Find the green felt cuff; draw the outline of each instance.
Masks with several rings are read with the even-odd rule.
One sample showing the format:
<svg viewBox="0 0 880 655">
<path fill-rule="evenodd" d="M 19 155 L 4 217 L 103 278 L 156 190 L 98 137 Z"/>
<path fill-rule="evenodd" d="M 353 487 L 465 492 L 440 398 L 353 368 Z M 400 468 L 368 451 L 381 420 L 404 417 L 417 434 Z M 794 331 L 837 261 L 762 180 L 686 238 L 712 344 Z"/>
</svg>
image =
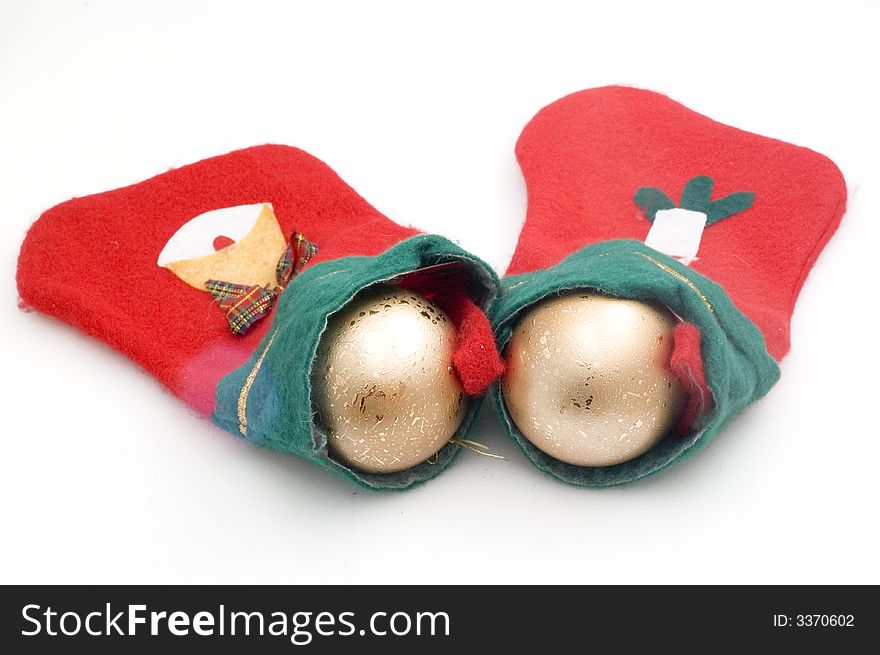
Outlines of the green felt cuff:
<svg viewBox="0 0 880 655">
<path fill-rule="evenodd" d="M 432 461 L 396 473 L 374 474 L 355 471 L 328 456 L 328 436 L 316 421 L 312 406 L 310 374 L 320 339 L 327 326 L 328 317 L 346 304 L 364 288 L 428 266 L 450 262 L 462 262 L 471 281 L 470 296 L 488 313 L 495 300 L 500 284 L 492 268 L 441 236 L 421 235 L 405 240 L 376 257 L 353 256 L 320 263 L 308 268 L 292 281 L 280 297 L 270 329 L 247 363 L 223 377 L 218 384 L 216 392 L 217 406 L 212 418 L 218 426 L 255 444 L 299 456 L 367 488 L 385 490 L 402 490 L 434 477 L 448 466 L 461 448 L 453 444 L 446 445 Z M 472 398 L 456 437 L 465 437 L 481 402 L 481 398 Z"/>
<path fill-rule="evenodd" d="M 507 278 L 503 282 L 504 290 L 491 316 L 499 348 L 503 351 L 510 338 L 518 316 L 522 311 L 547 296 L 578 288 L 589 288 L 616 297 L 657 301 L 664 304 L 682 319 L 695 325 L 701 331 L 701 349 L 706 378 L 714 399 L 713 406 L 691 433 L 681 436 L 669 435 L 640 457 L 621 464 L 605 467 L 580 467 L 556 460 L 534 447 L 519 431 L 507 410 L 499 383 L 493 386 L 492 393 L 506 430 L 537 467 L 566 482 L 587 487 L 602 487 L 627 483 L 657 472 L 679 459 L 689 456 L 711 441 L 725 423 L 749 404 L 767 393 L 779 377 L 778 364 L 767 352 L 762 334 L 754 324 L 736 308 L 722 287 L 691 269 L 637 241 L 617 240 L 584 247 L 552 268 Z"/>
</svg>

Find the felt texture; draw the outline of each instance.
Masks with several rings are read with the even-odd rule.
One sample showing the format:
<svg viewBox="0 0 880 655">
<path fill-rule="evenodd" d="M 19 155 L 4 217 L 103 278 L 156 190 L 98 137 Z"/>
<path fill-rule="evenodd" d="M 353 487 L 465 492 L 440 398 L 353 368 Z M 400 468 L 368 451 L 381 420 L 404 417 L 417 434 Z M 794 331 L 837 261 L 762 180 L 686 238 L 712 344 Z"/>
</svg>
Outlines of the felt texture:
<svg viewBox="0 0 880 655">
<path fill-rule="evenodd" d="M 453 355 L 453 367 L 465 393 L 471 396 L 483 394 L 492 382 L 504 373 L 504 363 L 496 347 L 492 326 L 485 312 L 474 300 L 473 296 L 479 296 L 483 293 L 474 287 L 472 277 L 460 262 L 452 261 L 419 269 L 398 278 L 397 285 L 420 294 L 441 308 L 456 328 L 457 339 Z"/>
<path fill-rule="evenodd" d="M 846 205 L 846 187 L 841 173 L 832 161 L 810 150 L 720 124 L 660 94 L 644 90 L 615 86 L 582 91 L 563 98 L 542 109 L 525 128 L 515 148 L 528 190 L 528 215 L 507 274 L 515 275 L 552 266 L 580 247 L 610 239 L 644 239 L 651 225 L 632 198 L 640 188 L 654 187 L 650 201 L 652 209 L 667 209 L 672 197 L 684 191 L 685 203 L 706 194 L 704 175 L 714 180 L 714 196 L 719 200 L 732 193 L 755 194 L 752 207 L 711 224 L 705 229 L 697 259 L 689 266 L 722 285 L 735 303 L 763 332 L 769 352 L 779 361 L 789 350 L 789 321 L 798 293 L 813 263 L 839 223 Z M 749 198 L 733 196 L 735 209 Z M 718 205 L 719 217 L 732 208 Z M 696 187 L 685 187 L 697 177 Z"/>
<path fill-rule="evenodd" d="M 214 410 L 216 385 L 221 377 L 246 361 L 269 327 L 269 320 L 263 320 L 242 336 L 231 335 L 223 313 L 208 293 L 192 288 L 156 263 L 160 251 L 183 223 L 207 211 L 238 205 L 271 202 L 284 235 L 298 229 L 321 248 L 310 264 L 354 254 L 376 255 L 418 231 L 397 225 L 374 209 L 322 162 L 300 149 L 277 145 L 263 145 L 237 151 L 178 168 L 131 186 L 68 201 L 45 212 L 31 227 L 20 251 L 17 280 L 23 304 L 58 318 L 111 345 L 141 365 L 203 416 Z"/>
<path fill-rule="evenodd" d="M 710 225 L 747 209 L 753 205 L 755 193 L 742 191 L 729 194 L 721 199 L 711 200 L 711 196 L 714 185 L 712 178 L 708 176 L 696 176 L 687 182 L 682 192 L 679 207 L 687 210 L 701 212 L 707 215 L 706 224 Z M 649 221 L 653 222 L 657 211 L 670 209 L 676 206 L 670 198 L 662 190 L 652 187 L 642 187 L 636 191 L 634 198 L 635 202 L 642 210 Z"/>
<path fill-rule="evenodd" d="M 508 415 L 499 386 L 493 393 L 507 430 L 538 467 L 567 482 L 587 486 L 606 486 L 627 483 L 658 471 L 707 444 L 729 418 L 766 393 L 779 376 L 776 364 L 789 349 L 789 322 L 797 295 L 809 270 L 840 221 L 846 202 L 845 182 L 834 163 L 813 151 L 723 125 L 692 111 L 656 92 L 616 86 L 578 92 L 546 106 L 526 126 L 515 148 L 528 191 L 528 214 L 506 277 L 504 298 L 492 318 L 502 348 L 519 312 L 544 297 L 568 289 L 589 287 L 611 295 L 665 303 L 682 321 L 674 330 L 670 367 L 688 394 L 675 431 L 640 457 L 612 467 L 576 467 L 550 458 L 525 440 Z M 697 256 L 688 267 L 642 244 L 658 211 L 678 206 L 708 215 Z"/>
<path fill-rule="evenodd" d="M 331 295 L 332 301 L 305 294 L 307 306 L 291 302 L 302 293 L 284 291 L 268 315 L 241 336 L 232 335 L 224 313 L 207 291 L 195 288 L 156 262 L 161 251 L 182 225 L 207 211 L 270 202 L 282 235 L 297 231 L 320 248 L 302 271 L 327 263 L 345 281 L 350 292 L 371 282 L 370 259 L 419 234 L 417 230 L 394 223 L 371 206 L 324 163 L 298 148 L 263 144 L 178 168 L 125 188 L 71 200 L 46 211 L 30 228 L 19 255 L 17 281 L 23 305 L 52 315 L 105 342 L 144 367 L 197 412 L 208 417 L 215 410 L 220 379 L 246 366 L 269 330 L 279 305 L 316 323 L 311 330 L 323 330 L 328 312 L 335 311 L 349 294 Z M 497 279 L 488 267 L 447 241 L 421 238 L 413 243 L 442 243 L 435 252 L 425 245 L 424 256 L 390 256 L 395 265 L 378 269 L 405 273 L 426 262 L 465 261 L 464 283 L 476 294 L 462 313 L 454 364 L 465 389 L 484 390 L 488 382 L 480 354 L 489 349 L 498 357 L 491 327 L 484 313 L 494 298 Z M 431 468 L 397 476 L 387 484 L 397 489 L 435 474 L 451 461 L 451 448 Z M 303 394 L 284 397 L 311 419 L 308 387 L 297 387 Z M 301 358 L 283 373 L 301 382 L 312 362 Z M 340 273 L 353 255 L 360 263 L 363 281 Z M 249 397 L 252 405 L 272 404 L 274 398 L 257 399 L 257 391 L 276 392 L 260 383 Z M 213 240 L 216 246 L 239 250 L 219 233 Z M 299 335 L 304 329 L 296 319 L 281 322 Z M 279 347 L 291 339 L 275 327 Z M 270 257 L 273 268 L 279 259 L 273 249 Z M 273 368 L 274 354 L 266 361 L 266 369 Z M 284 452 L 296 452 L 297 448 L 283 447 Z"/>
<path fill-rule="evenodd" d="M 319 264 L 307 269 L 292 281 L 280 298 L 271 328 L 246 364 L 225 376 L 217 387 L 217 408 L 212 418 L 218 426 L 255 444 L 299 456 L 367 488 L 392 491 L 408 488 L 435 476 L 449 464 L 461 448 L 454 444 L 445 445 L 435 459 L 396 473 L 374 474 L 352 470 L 328 455 L 328 436 L 315 420 L 311 397 L 311 369 L 321 336 L 326 329 L 329 317 L 346 304 L 360 291 L 371 285 L 394 279 L 421 268 L 452 262 L 462 263 L 472 280 L 471 297 L 477 305 L 488 309 L 496 298 L 498 279 L 487 265 L 442 237 L 422 235 L 404 241 L 377 257 L 349 257 Z M 481 402 L 481 397 L 471 398 L 457 435 L 466 436 Z M 246 406 L 242 414 L 242 395 L 246 388 Z"/>
<path fill-rule="evenodd" d="M 702 358 L 701 333 L 695 325 L 685 322 L 679 322 L 673 330 L 673 347 L 670 357 L 669 366 L 687 395 L 685 403 L 677 422 L 676 428 L 677 434 L 686 434 L 709 409 L 712 404 L 712 397 L 705 374 Z"/>
<path fill-rule="evenodd" d="M 577 250 L 555 266 L 530 273 L 507 277 L 503 280 L 504 292 L 492 313 L 499 347 L 506 346 L 520 313 L 545 297 L 572 289 L 589 288 L 611 296 L 659 302 L 670 308 L 683 322 L 672 336 L 681 343 L 682 353 L 697 351 L 699 366 L 689 367 L 690 357 L 684 356 L 672 365 L 677 377 L 698 388 L 705 384 L 714 400 L 709 410 L 693 418 L 686 435 L 668 437 L 636 459 L 608 467 L 582 467 L 561 462 L 537 449 L 521 433 L 507 411 L 500 385 L 494 384 L 492 395 L 506 429 L 526 455 L 538 468 L 566 482 L 582 486 L 603 487 L 627 483 L 657 472 L 677 460 L 691 455 L 710 442 L 731 417 L 767 392 L 778 379 L 779 371 L 776 361 L 767 353 L 761 332 L 732 302 L 721 286 L 674 260 L 634 240 L 611 240 Z"/>
<path fill-rule="evenodd" d="M 214 238 L 214 244 L 230 241 L 227 245 L 206 256 L 169 262 L 166 266 L 187 283 L 199 290 L 205 290 L 207 280 L 214 279 L 232 282 L 248 286 L 254 285 L 271 287 L 277 286 L 276 269 L 278 262 L 288 246 L 287 239 L 281 231 L 272 208 L 267 203 L 260 212 L 252 230 L 236 243 L 222 234 Z"/>
<path fill-rule="evenodd" d="M 504 363 L 495 345 L 492 327 L 487 315 L 473 300 L 470 296 L 459 288 L 452 288 L 438 295 L 434 300 L 445 312 L 456 327 L 458 336 L 458 343 L 453 356 L 453 363 L 465 393 L 471 396 L 482 394 L 490 384 L 504 373 Z"/>
</svg>

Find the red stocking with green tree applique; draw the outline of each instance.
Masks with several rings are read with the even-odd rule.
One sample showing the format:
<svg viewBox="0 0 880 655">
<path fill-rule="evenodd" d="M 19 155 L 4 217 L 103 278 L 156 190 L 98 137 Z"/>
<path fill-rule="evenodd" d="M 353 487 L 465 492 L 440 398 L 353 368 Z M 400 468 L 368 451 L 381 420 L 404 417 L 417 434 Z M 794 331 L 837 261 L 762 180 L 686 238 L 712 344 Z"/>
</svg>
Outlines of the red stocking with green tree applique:
<svg viewBox="0 0 880 655">
<path fill-rule="evenodd" d="M 591 288 L 608 295 L 664 303 L 678 318 L 670 366 L 689 396 L 678 430 L 635 459 L 609 467 L 572 466 L 549 457 L 527 441 L 511 418 L 500 389 L 495 393 L 498 409 L 510 433 L 537 466 L 568 482 L 588 486 L 618 485 L 653 473 L 707 444 L 728 419 L 768 391 L 778 377 L 777 363 L 789 350 L 789 322 L 798 293 L 813 263 L 839 223 L 846 204 L 846 185 L 834 162 L 810 150 L 720 124 L 654 92 L 624 87 L 606 87 L 574 93 L 545 107 L 526 126 L 515 148 L 529 193 L 527 217 L 504 282 L 505 294 L 492 316 L 501 349 L 506 346 L 517 317 L 544 298 L 568 289 Z"/>
</svg>

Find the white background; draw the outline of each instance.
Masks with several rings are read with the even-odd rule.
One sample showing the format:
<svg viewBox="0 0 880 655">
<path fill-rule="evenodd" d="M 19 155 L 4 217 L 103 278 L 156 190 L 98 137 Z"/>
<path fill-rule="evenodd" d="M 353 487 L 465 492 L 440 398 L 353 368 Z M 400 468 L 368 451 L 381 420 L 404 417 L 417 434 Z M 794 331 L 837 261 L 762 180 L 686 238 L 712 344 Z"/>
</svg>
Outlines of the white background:
<svg viewBox="0 0 880 655">
<path fill-rule="evenodd" d="M 880 200 L 877 10 L 874 3 L 673 3 L 443 3 L 47 2 L 1 0 L 0 7 L 0 297 L 3 447 L 0 456 L 0 582 L 823 582 L 880 582 L 878 375 L 877 253 Z M 848 179 L 849 212 L 806 283 L 794 317 L 792 347 L 779 384 L 696 458 L 630 487 L 598 491 L 569 487 L 536 471 L 504 438 L 491 411 L 483 411 L 476 435 L 508 462 L 465 453 L 445 474 L 408 494 L 367 493 L 297 460 L 254 449 L 196 417 L 151 378 L 107 347 L 49 318 L 18 311 L 13 271 L 21 238 L 42 210 L 72 197 L 126 185 L 179 165 L 255 143 L 274 142 L 300 146 L 326 161 L 373 204 L 393 219 L 447 235 L 503 270 L 512 253 L 525 208 L 525 190 L 512 150 L 520 130 L 537 109 L 571 91 L 618 82 L 659 90 L 722 122 L 811 147 L 835 159 Z"/>
</svg>

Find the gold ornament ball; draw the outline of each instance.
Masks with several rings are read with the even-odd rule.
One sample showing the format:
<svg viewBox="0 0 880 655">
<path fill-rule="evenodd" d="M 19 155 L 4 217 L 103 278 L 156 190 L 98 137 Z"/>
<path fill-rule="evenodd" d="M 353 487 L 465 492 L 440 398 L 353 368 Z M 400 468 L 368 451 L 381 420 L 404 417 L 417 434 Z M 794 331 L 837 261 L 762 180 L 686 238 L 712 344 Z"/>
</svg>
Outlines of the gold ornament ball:
<svg viewBox="0 0 880 655">
<path fill-rule="evenodd" d="M 640 456 L 669 432 L 682 409 L 684 394 L 679 383 L 668 367 L 676 318 L 666 309 L 649 303 L 578 291 L 539 302 L 518 320 L 506 352 L 507 368 L 502 384 L 504 399 L 511 417 L 523 435 L 541 451 L 561 461 L 580 466 L 598 467 L 617 464 Z"/>
<path fill-rule="evenodd" d="M 409 468 L 430 458 L 452 438 L 462 421 L 467 400 L 452 368 L 452 357 L 456 340 L 455 327 L 443 311 L 421 295 L 394 287 L 383 285 L 368 288 L 330 318 L 327 330 L 322 338 L 313 372 L 313 398 L 318 407 L 320 418 L 329 435 L 329 449 L 337 459 L 358 470 L 373 473 L 389 473 Z"/>
</svg>

